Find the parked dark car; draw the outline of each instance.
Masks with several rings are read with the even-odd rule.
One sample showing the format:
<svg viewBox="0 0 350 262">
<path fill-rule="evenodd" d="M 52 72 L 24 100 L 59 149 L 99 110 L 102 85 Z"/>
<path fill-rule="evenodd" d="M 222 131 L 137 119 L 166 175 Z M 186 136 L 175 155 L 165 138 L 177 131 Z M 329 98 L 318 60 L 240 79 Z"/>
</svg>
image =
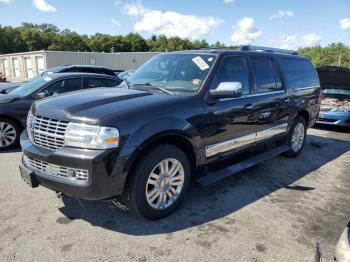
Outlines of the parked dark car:
<svg viewBox="0 0 350 262">
<path fill-rule="evenodd" d="M 125 71 L 121 70 L 116 70 L 105 68 L 105 67 L 89 65 L 64 65 L 51 68 L 50 68 L 39 75 L 31 79 L 30 81 L 36 78 L 54 73 L 67 73 L 71 72 L 84 73 L 92 73 L 109 75 L 113 76 L 117 76 L 121 73 Z M 9 93 L 16 88 L 21 85 L 28 82 L 29 81 L 26 81 L 22 82 L 18 82 L 5 84 L 1 84 L 0 87 L 0 94 L 5 94 Z M 123 80 L 125 79 L 121 79 L 121 81 Z"/>
<path fill-rule="evenodd" d="M 69 196 L 94 200 L 116 198 L 115 202 L 148 219 L 157 219 L 172 213 L 184 198 L 191 179 L 195 179 L 200 185 L 205 186 L 282 153 L 290 157 L 298 156 L 304 146 L 307 128 L 315 123 L 320 105 L 320 87 L 317 73 L 309 59 L 285 50 L 243 46 L 240 51 L 228 50 L 203 50 L 166 53 L 154 57 L 136 71 L 116 89 L 97 89 L 72 93 L 35 102 L 31 108 L 27 121 L 28 130 L 21 135 L 23 155 L 20 165 L 22 178 L 32 187 L 40 185 Z M 220 163 L 228 162 L 223 170 Z"/>
<path fill-rule="evenodd" d="M 350 127 L 350 69 L 346 68 L 331 66 L 317 68 L 317 70 L 320 80 L 322 91 L 322 99 L 319 117 L 316 123 L 328 125 L 347 127 Z"/>
<path fill-rule="evenodd" d="M 122 70 L 115 70 L 100 66 L 88 65 L 61 65 L 63 66 L 59 66 L 51 68 L 44 72 L 49 74 L 52 73 L 61 73 L 74 72 L 91 73 L 104 74 L 114 76 L 119 76 L 117 75 L 124 71 Z"/>
<path fill-rule="evenodd" d="M 8 94 L 0 94 L 0 150 L 7 150 L 18 146 L 21 131 L 26 127 L 26 118 L 31 105 L 36 100 L 72 91 L 97 87 L 113 87 L 120 84 L 120 80 L 119 78 L 106 75 L 83 73 L 60 73 L 41 76 L 16 88 Z"/>
</svg>

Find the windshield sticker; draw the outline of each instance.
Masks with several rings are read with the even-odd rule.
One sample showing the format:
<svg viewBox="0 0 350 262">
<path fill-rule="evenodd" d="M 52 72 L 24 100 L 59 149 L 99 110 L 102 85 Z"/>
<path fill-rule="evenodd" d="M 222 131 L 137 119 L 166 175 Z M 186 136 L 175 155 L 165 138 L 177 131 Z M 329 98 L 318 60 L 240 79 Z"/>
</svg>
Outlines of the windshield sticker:
<svg viewBox="0 0 350 262">
<path fill-rule="evenodd" d="M 43 78 L 46 82 L 47 80 L 47 82 L 52 80 L 53 79 L 47 76 Z"/>
<path fill-rule="evenodd" d="M 192 82 L 193 85 L 200 85 L 202 81 L 199 79 L 193 79 Z"/>
<path fill-rule="evenodd" d="M 209 62 L 213 61 L 213 57 L 209 57 L 208 59 L 208 63 Z"/>
<path fill-rule="evenodd" d="M 209 68 L 209 65 L 199 56 L 196 57 L 191 60 L 202 70 L 205 70 Z"/>
</svg>

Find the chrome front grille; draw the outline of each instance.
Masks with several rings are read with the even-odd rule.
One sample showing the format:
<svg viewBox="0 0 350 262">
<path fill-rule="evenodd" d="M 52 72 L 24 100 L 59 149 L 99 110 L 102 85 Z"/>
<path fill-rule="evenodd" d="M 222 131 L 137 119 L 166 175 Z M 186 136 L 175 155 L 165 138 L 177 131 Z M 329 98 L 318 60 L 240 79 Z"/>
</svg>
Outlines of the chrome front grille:
<svg viewBox="0 0 350 262">
<path fill-rule="evenodd" d="M 27 119 L 27 125 L 29 133 L 30 138 L 35 145 L 51 150 L 56 150 L 64 146 L 64 138 L 67 127 L 69 122 L 53 119 L 48 118 L 34 115 L 30 113 Z"/>
<path fill-rule="evenodd" d="M 83 182 L 88 181 L 88 170 L 71 168 L 52 164 L 25 156 L 23 158 L 25 164 L 27 168 L 29 168 L 34 171 L 41 172 L 48 175 L 68 180 L 71 180 L 79 182 Z"/>
</svg>

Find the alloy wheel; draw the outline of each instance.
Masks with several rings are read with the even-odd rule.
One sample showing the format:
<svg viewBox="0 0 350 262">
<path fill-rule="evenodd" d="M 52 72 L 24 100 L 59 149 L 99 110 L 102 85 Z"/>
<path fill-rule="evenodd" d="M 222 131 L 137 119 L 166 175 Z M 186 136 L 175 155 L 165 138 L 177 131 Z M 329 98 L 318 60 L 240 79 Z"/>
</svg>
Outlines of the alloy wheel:
<svg viewBox="0 0 350 262">
<path fill-rule="evenodd" d="M 303 124 L 299 122 L 294 128 L 292 136 L 291 145 L 294 152 L 298 152 L 301 148 L 304 142 L 305 132 L 305 128 Z"/>
<path fill-rule="evenodd" d="M 10 146 L 16 139 L 16 129 L 10 124 L 6 122 L 0 122 L 0 148 L 2 148 Z"/>
<path fill-rule="evenodd" d="M 149 205 L 153 208 L 158 210 L 162 210 L 167 208 L 173 204 L 178 198 L 183 188 L 185 180 L 184 168 L 180 162 L 176 159 L 172 158 L 168 158 L 159 162 L 151 172 L 149 175 L 146 185 L 146 198 Z"/>
</svg>

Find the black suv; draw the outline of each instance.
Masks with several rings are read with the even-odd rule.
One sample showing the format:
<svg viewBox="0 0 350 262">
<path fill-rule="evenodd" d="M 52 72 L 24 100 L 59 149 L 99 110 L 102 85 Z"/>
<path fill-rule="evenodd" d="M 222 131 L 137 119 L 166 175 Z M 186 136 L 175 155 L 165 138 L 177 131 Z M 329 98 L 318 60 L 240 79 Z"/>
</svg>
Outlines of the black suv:
<svg viewBox="0 0 350 262">
<path fill-rule="evenodd" d="M 136 71 L 116 89 L 99 89 L 76 92 L 39 101 L 33 104 L 27 120 L 27 130 L 21 137 L 23 156 L 20 167 L 22 177 L 32 188 L 40 185 L 69 196 L 93 200 L 106 199 L 116 199 L 118 205 L 123 205 L 148 219 L 158 219 L 171 213 L 183 199 L 192 178 L 202 185 L 209 184 L 279 154 L 295 157 L 303 148 L 307 128 L 315 123 L 320 104 L 320 86 L 317 74 L 309 59 L 285 50 L 243 46 L 240 50 L 203 50 L 166 53 L 153 58 Z"/>
<path fill-rule="evenodd" d="M 114 87 L 120 84 L 121 80 L 119 78 L 107 75 L 82 73 L 61 73 L 59 74 L 52 74 L 40 76 L 16 88 L 11 92 L 7 94 L 0 94 L 0 151 L 7 150 L 18 146 L 20 134 L 26 125 L 26 119 L 32 103 L 36 100 L 69 92 L 83 89 L 87 89 L 97 87 Z"/>
</svg>

